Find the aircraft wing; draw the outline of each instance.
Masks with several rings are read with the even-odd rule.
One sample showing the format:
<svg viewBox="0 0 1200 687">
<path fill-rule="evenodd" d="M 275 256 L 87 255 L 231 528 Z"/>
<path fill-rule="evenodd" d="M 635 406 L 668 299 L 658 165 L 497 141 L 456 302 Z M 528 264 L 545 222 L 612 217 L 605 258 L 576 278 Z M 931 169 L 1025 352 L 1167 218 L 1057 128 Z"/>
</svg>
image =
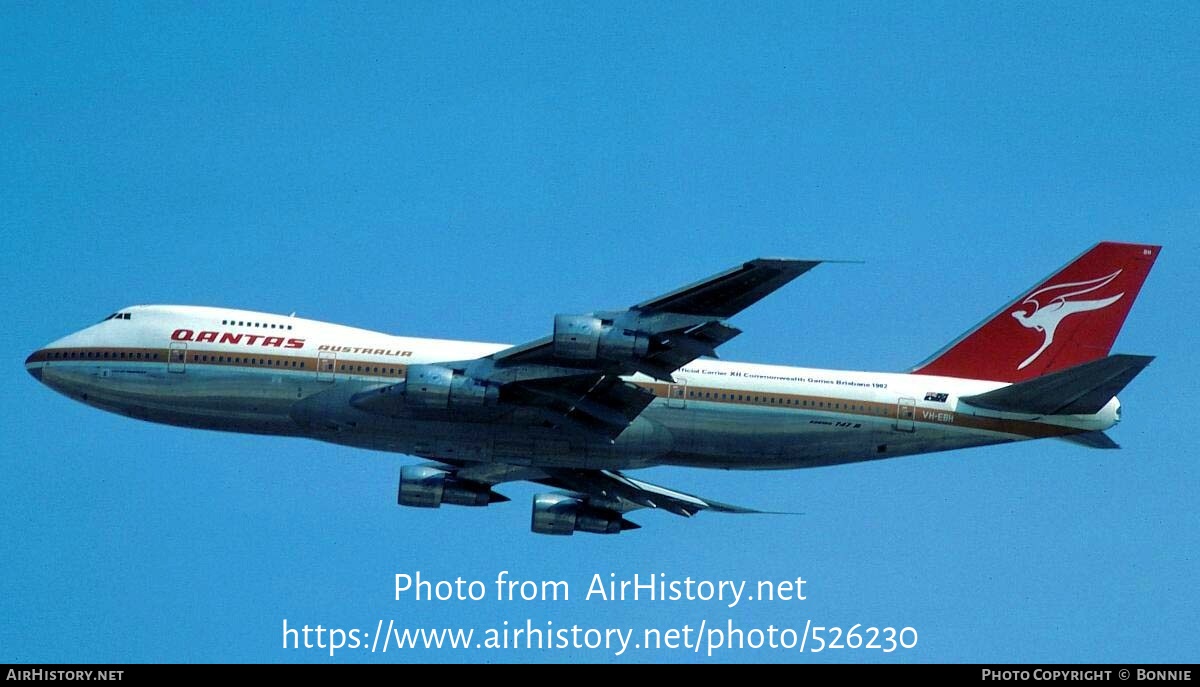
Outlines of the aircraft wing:
<svg viewBox="0 0 1200 687">
<path fill-rule="evenodd" d="M 564 494 L 591 508 L 617 513 L 622 515 L 640 509 L 660 509 L 678 515 L 690 517 L 703 510 L 727 513 L 769 513 L 764 511 L 732 505 L 682 492 L 635 479 L 615 470 L 545 468 L 489 463 L 462 463 L 452 462 L 447 465 L 429 463 L 424 467 L 447 470 L 452 478 L 474 484 L 487 489 L 504 482 L 517 481 L 530 481 L 563 490 Z M 497 495 L 491 501 L 508 500 Z"/>
<path fill-rule="evenodd" d="M 571 431 L 593 432 L 614 440 L 654 398 L 654 393 L 621 379 L 639 372 L 660 381 L 673 382 L 672 373 L 700 356 L 716 357 L 716 348 L 741 332 L 722 322 L 816 266 L 820 261 L 763 258 L 752 260 L 698 282 L 642 302 L 622 311 L 605 311 L 576 315 L 555 315 L 552 335 L 475 360 L 443 363 L 479 384 L 500 387 L 500 400 L 536 410 L 552 425 Z"/>
<path fill-rule="evenodd" d="M 538 481 L 549 486 L 565 489 L 577 496 L 581 497 L 590 505 L 623 514 L 640 508 L 661 509 L 677 515 L 690 517 L 703 510 L 730 513 L 762 513 L 763 511 L 731 505 L 673 490 L 629 477 L 617 471 L 605 470 L 562 470 L 550 470 L 549 479 Z"/>
<path fill-rule="evenodd" d="M 721 323 L 816 266 L 820 261 L 760 258 L 747 262 L 706 279 L 645 301 L 622 311 L 556 316 L 553 335 L 490 355 L 500 365 L 506 367 L 531 363 L 578 368 L 610 368 L 619 362 L 628 373 L 641 372 L 658 379 L 669 380 L 671 372 L 701 355 L 715 356 L 715 348 L 742 332 Z M 640 353 L 641 342 L 627 337 L 625 332 L 643 335 L 648 350 Z M 620 343 L 626 343 L 632 352 L 641 354 L 621 356 Z"/>
</svg>

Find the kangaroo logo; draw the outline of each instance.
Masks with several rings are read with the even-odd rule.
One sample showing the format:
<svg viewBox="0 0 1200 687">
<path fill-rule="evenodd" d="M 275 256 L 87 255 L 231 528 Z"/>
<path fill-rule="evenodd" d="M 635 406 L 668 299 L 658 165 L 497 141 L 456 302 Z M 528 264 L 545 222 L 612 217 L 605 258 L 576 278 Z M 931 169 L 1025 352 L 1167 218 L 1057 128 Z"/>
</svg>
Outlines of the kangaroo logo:
<svg viewBox="0 0 1200 687">
<path fill-rule="evenodd" d="M 1010 313 L 1022 326 L 1044 333 L 1044 343 L 1031 355 L 1018 366 L 1018 370 L 1023 369 L 1039 357 L 1053 343 L 1055 332 L 1061 321 L 1072 314 L 1102 309 L 1118 301 L 1124 294 L 1123 292 L 1111 297 L 1095 300 L 1080 300 L 1072 301 L 1067 299 L 1098 290 L 1110 283 L 1123 271 L 1121 269 L 1107 276 L 1087 281 L 1047 286 L 1031 294 L 1023 300 L 1020 308 Z M 1026 306 L 1033 308 L 1027 312 Z"/>
</svg>

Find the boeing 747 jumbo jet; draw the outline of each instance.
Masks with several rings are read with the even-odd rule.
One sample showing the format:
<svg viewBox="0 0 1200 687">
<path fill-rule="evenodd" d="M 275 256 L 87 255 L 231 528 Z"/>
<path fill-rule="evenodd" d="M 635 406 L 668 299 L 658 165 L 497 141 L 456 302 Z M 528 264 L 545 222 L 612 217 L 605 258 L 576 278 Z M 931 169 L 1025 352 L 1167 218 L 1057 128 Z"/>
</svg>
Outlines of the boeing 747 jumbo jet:
<svg viewBox="0 0 1200 687">
<path fill-rule="evenodd" d="M 626 309 L 554 317 L 551 335 L 519 346 L 403 337 L 288 316 L 210 307 L 151 305 L 127 307 L 28 356 L 25 367 L 34 378 L 66 396 L 111 412 L 159 423 L 216 430 L 305 437 L 339 444 L 404 453 L 433 461 L 401 468 L 397 502 L 408 507 L 483 506 L 509 500 L 493 488 L 506 481 L 529 480 L 552 489 L 533 498 L 532 531 L 545 534 L 614 533 L 639 527 L 625 515 L 647 507 L 689 517 L 700 511 L 756 512 L 650 484 L 625 474 L 631 469 L 660 465 L 752 470 L 816 467 L 1039 438 L 1058 438 L 1097 448 L 1117 447 L 1104 432 L 1121 419 L 1117 395 L 1153 358 L 1108 353 L 1161 247 L 1106 242 L 1098 244 L 908 373 L 839 371 L 717 361 L 715 349 L 741 332 L 725 321 L 819 264 L 820 260 L 758 259 Z"/>
</svg>

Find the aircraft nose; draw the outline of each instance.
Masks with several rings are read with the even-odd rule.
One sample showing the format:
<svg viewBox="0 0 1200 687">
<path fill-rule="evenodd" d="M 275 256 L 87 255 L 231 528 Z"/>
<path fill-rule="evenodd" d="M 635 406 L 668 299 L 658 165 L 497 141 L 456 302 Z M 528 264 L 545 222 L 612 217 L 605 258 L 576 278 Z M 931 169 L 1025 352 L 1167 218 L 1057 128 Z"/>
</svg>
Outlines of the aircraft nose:
<svg viewBox="0 0 1200 687">
<path fill-rule="evenodd" d="M 42 360 L 41 351 L 37 351 L 28 356 L 25 362 L 27 371 L 39 382 L 42 380 L 42 369 L 43 365 Z"/>
</svg>

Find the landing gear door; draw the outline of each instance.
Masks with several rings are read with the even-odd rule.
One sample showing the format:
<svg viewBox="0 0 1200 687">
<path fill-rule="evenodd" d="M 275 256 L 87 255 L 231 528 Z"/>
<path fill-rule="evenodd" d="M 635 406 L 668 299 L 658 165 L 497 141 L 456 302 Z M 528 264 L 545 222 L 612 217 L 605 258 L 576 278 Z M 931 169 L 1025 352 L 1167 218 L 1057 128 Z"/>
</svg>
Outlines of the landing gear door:
<svg viewBox="0 0 1200 687">
<path fill-rule="evenodd" d="M 171 342 L 169 346 L 167 365 L 168 372 L 173 373 L 184 373 L 186 370 L 186 356 L 187 344 L 182 342 Z"/>
<path fill-rule="evenodd" d="M 334 382 L 336 373 L 336 353 L 328 351 L 318 352 L 317 371 L 317 381 L 322 382 Z"/>
<path fill-rule="evenodd" d="M 911 398 L 900 398 L 897 403 L 896 410 L 896 422 L 893 428 L 897 431 L 906 432 L 915 432 L 915 400 Z"/>
</svg>

